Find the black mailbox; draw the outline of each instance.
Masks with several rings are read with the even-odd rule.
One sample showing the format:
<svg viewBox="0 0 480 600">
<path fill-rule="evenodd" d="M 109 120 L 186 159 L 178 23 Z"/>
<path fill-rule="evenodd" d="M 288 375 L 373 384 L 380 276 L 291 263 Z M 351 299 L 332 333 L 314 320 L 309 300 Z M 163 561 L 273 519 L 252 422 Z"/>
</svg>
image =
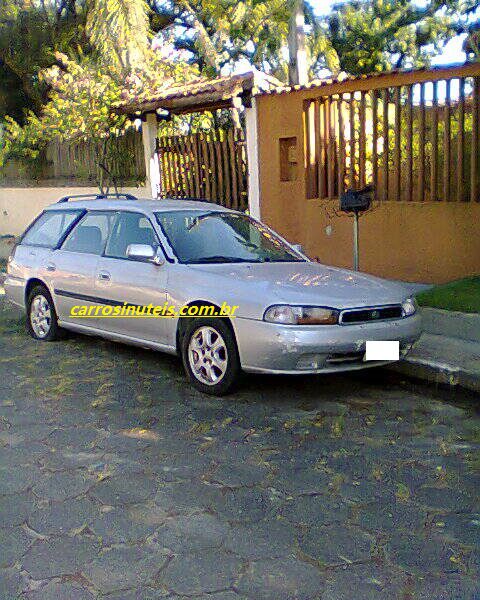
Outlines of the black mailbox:
<svg viewBox="0 0 480 600">
<path fill-rule="evenodd" d="M 352 213 L 364 212 L 370 208 L 372 200 L 373 186 L 370 185 L 360 190 L 354 190 L 350 189 L 343 193 L 340 198 L 340 210 L 347 212 L 354 212 Z"/>
</svg>

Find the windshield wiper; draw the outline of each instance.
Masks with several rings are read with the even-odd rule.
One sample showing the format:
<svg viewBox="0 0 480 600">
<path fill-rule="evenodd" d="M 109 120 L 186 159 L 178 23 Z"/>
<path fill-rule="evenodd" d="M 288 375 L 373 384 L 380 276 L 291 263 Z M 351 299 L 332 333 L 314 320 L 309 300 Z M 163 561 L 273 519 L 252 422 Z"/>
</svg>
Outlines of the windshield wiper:
<svg viewBox="0 0 480 600">
<path fill-rule="evenodd" d="M 187 261 L 191 264 L 204 263 L 233 263 L 258 262 L 262 262 L 262 261 L 242 258 L 230 256 L 215 255 L 211 256 L 201 257 L 191 261 Z"/>
</svg>

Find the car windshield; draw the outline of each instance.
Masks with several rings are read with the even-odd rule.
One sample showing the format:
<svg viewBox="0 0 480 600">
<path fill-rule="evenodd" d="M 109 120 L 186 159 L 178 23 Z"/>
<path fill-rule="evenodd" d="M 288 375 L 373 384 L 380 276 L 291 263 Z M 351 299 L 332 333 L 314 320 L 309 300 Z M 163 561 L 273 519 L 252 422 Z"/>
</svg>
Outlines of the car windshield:
<svg viewBox="0 0 480 600">
<path fill-rule="evenodd" d="M 155 213 L 156 217 L 177 257 L 181 262 L 189 264 L 216 263 L 232 263 L 297 262 L 305 260 L 262 224 L 241 213 L 215 211 L 180 210 Z"/>
</svg>

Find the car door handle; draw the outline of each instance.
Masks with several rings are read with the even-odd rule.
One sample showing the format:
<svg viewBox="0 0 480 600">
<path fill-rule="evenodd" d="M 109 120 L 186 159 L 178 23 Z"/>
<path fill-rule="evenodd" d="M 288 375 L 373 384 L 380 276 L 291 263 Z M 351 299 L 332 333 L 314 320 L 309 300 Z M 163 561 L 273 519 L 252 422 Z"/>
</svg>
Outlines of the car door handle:
<svg viewBox="0 0 480 600">
<path fill-rule="evenodd" d="M 56 270 L 56 268 L 55 264 L 51 263 L 48 263 L 46 266 L 46 270 L 52 272 Z"/>
<path fill-rule="evenodd" d="M 104 281 L 110 281 L 110 274 L 107 272 L 100 272 L 98 275 L 98 279 Z"/>
</svg>

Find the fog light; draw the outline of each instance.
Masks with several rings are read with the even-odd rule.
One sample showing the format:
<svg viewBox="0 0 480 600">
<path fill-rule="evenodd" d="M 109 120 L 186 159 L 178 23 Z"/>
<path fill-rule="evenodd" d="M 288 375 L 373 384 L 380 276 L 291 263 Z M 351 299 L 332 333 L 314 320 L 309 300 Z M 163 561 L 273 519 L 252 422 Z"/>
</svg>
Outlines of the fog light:
<svg viewBox="0 0 480 600">
<path fill-rule="evenodd" d="M 323 367 L 325 363 L 325 359 L 326 359 L 325 355 L 317 354 L 306 354 L 301 356 L 297 363 L 297 370 L 315 370 Z"/>
</svg>

